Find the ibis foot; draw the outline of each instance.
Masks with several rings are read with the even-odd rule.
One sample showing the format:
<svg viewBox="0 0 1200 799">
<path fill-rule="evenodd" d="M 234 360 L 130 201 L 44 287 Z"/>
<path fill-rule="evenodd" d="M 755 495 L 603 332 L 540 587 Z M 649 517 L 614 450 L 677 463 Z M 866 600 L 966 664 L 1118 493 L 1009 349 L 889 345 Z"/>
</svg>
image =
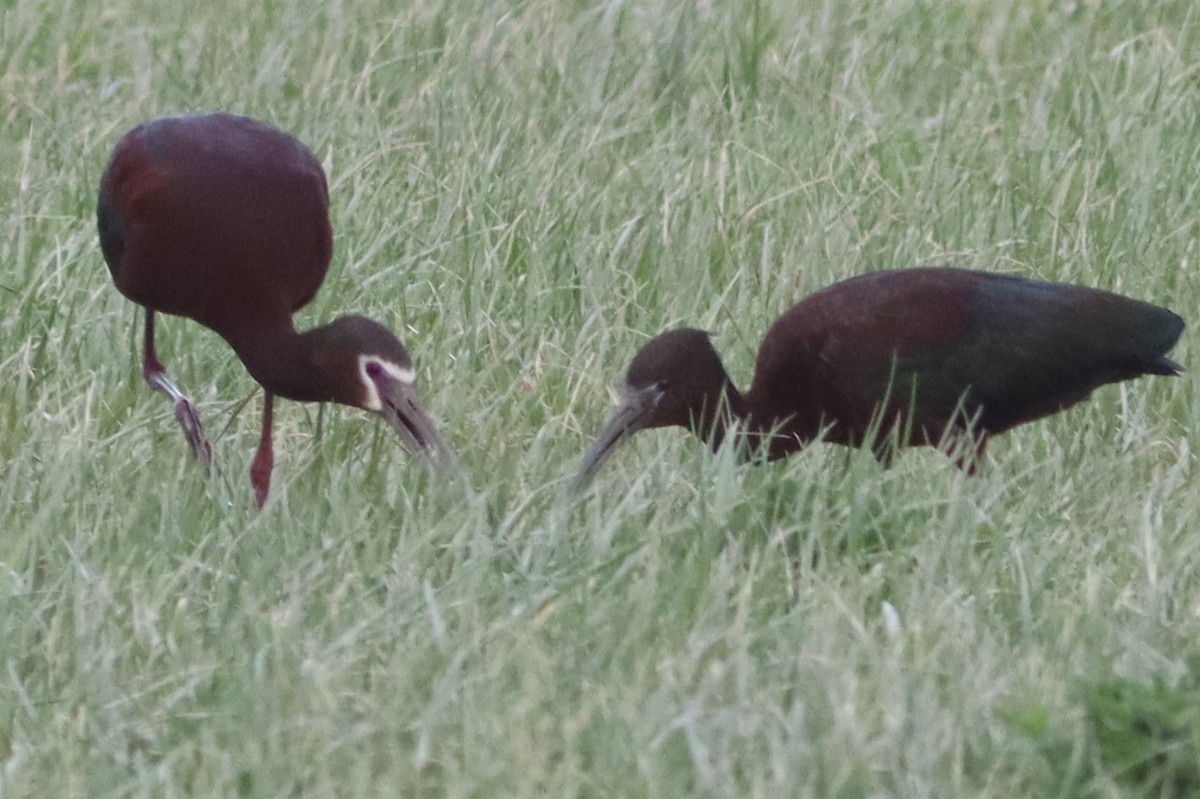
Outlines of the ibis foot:
<svg viewBox="0 0 1200 799">
<path fill-rule="evenodd" d="M 187 397 L 183 397 L 175 402 L 175 415 L 196 458 L 203 465 L 206 475 L 210 474 L 213 462 L 213 450 L 211 444 L 206 437 L 196 408 Z"/>
<path fill-rule="evenodd" d="M 145 371 L 145 378 L 150 387 L 164 394 L 174 401 L 174 413 L 196 458 L 204 467 L 206 474 L 210 474 L 213 461 L 213 449 L 205 434 L 198 412 L 190 399 L 179 390 L 163 371 Z"/>
</svg>

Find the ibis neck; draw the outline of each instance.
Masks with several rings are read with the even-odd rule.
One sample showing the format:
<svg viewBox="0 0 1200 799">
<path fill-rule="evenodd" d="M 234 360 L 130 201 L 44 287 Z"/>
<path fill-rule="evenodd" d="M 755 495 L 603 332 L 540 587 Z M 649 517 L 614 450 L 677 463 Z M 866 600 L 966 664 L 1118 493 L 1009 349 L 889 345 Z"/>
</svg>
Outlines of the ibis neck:
<svg viewBox="0 0 1200 799">
<path fill-rule="evenodd" d="M 289 319 L 253 331 L 223 334 L 253 378 L 272 394 L 298 401 L 325 402 L 338 400 L 326 374 L 326 370 L 315 356 L 319 337 L 312 335 L 322 328 L 298 333 Z"/>
<path fill-rule="evenodd" d="M 744 398 L 744 433 L 750 444 L 750 448 L 762 454 L 769 460 L 781 458 L 800 450 L 823 434 L 823 417 L 818 413 L 810 413 L 806 404 L 803 408 L 790 396 L 777 397 L 766 392 L 757 391 L 754 385 Z"/>
<path fill-rule="evenodd" d="M 715 404 L 716 406 L 710 411 L 706 408 L 701 415 L 700 422 L 694 429 L 695 433 L 710 445 L 714 452 L 718 449 L 724 440 L 727 430 L 733 422 L 747 419 L 747 406 L 743 395 L 731 381 L 726 381 L 723 394 Z"/>
</svg>

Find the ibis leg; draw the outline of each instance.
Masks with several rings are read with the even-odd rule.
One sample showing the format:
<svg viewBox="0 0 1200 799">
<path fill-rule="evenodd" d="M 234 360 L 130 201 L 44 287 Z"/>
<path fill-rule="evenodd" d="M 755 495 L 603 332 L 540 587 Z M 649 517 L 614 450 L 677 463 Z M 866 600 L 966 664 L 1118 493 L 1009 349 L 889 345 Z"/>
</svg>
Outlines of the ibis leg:
<svg viewBox="0 0 1200 799">
<path fill-rule="evenodd" d="M 971 476 L 976 475 L 985 455 L 987 441 L 986 434 L 982 432 L 977 433 L 974 438 L 970 432 L 964 432 L 961 440 L 953 443 L 947 450 L 947 454 L 954 458 L 957 466 Z"/>
<path fill-rule="evenodd" d="M 144 378 L 151 388 L 165 395 L 174 402 L 175 415 L 196 457 L 204 466 L 206 474 L 210 472 L 213 459 L 212 447 L 206 437 L 196 408 L 187 396 L 182 393 L 166 374 L 166 369 L 157 357 L 154 344 L 154 311 L 146 307 L 144 342 L 143 367 Z"/>
<path fill-rule="evenodd" d="M 264 398 L 264 405 L 259 447 L 251 466 L 250 475 L 252 484 L 255 490 L 256 503 L 259 508 L 263 507 L 268 496 L 274 460 L 273 455 L 272 430 L 273 424 L 273 403 L 274 395 L 266 390 Z"/>
</svg>

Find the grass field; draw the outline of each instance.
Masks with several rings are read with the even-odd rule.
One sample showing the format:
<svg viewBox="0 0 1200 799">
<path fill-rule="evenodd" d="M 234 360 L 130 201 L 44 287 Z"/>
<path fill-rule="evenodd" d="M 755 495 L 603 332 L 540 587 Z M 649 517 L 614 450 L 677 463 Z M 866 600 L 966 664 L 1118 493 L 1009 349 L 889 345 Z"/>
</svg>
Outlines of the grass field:
<svg viewBox="0 0 1200 799">
<path fill-rule="evenodd" d="M 746 469 L 675 431 L 641 435 L 618 452 L 580 502 L 565 491 L 580 456 L 613 407 L 610 388 L 645 337 L 680 323 L 709 328 L 735 379 L 748 384 L 758 337 L 775 316 L 813 289 L 868 270 L 937 262 L 1116 289 L 1200 321 L 1200 14 L 1192 2 L 828 0 L 821 2 L 470 0 L 167 3 L 4 0 L 0 11 L 0 796 L 1163 797 L 1200 793 L 1200 485 L 1190 439 L 1200 408 L 1190 331 L 1173 354 L 1190 372 L 1102 390 L 1088 404 L 995 441 L 981 476 L 968 479 L 936 452 L 912 451 L 884 470 L 867 454 L 817 446 L 781 465 Z M 139 314 L 111 285 L 95 236 L 95 187 L 113 143 L 132 124 L 162 114 L 219 108 L 259 117 L 294 132 L 320 155 L 331 177 L 335 260 L 322 294 L 297 319 L 304 328 L 356 310 L 394 327 L 415 354 L 423 402 L 461 453 L 457 472 L 431 480 L 368 413 L 283 402 L 276 410 L 277 465 L 271 502 L 257 513 L 248 479 L 262 395 L 221 339 L 188 321 L 164 319 L 159 350 L 213 432 L 220 473 L 208 482 L 190 457 L 166 401 L 141 382 Z"/>
</svg>

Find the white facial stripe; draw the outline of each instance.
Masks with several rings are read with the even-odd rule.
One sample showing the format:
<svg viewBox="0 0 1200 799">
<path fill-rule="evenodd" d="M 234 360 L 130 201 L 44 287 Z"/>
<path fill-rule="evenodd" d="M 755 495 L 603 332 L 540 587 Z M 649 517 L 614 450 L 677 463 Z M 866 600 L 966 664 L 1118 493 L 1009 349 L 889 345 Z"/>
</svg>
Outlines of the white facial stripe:
<svg viewBox="0 0 1200 799">
<path fill-rule="evenodd" d="M 367 395 L 363 407 L 368 410 L 375 411 L 381 410 L 383 406 L 376 383 L 368 374 L 367 365 L 371 362 L 381 369 L 392 379 L 404 385 L 412 385 L 415 380 L 415 373 L 413 369 L 404 367 L 377 357 L 368 355 L 360 355 L 358 359 L 359 363 L 360 378 Z"/>
</svg>

